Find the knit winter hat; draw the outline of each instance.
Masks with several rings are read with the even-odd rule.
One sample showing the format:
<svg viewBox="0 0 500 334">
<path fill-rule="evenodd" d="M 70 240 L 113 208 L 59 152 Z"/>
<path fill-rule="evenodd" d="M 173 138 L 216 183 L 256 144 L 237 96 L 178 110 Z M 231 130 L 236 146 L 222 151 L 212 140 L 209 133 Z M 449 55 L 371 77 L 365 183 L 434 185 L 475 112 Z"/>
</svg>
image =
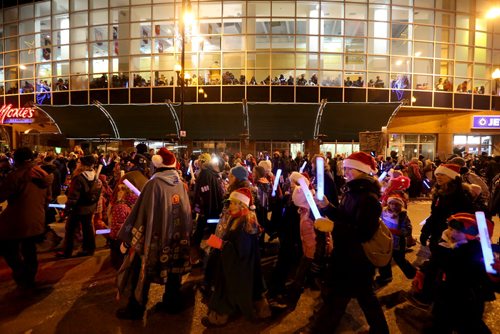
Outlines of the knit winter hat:
<svg viewBox="0 0 500 334">
<path fill-rule="evenodd" d="M 388 206 L 391 202 L 398 203 L 404 208 L 405 207 L 406 207 L 405 199 L 400 195 L 396 193 L 391 193 L 393 194 L 390 194 L 387 200 L 387 204 Z"/>
<path fill-rule="evenodd" d="M 309 178 L 302 174 L 298 172 L 292 172 L 289 177 L 290 182 L 294 184 L 298 185 L 298 180 L 301 178 L 305 178 L 307 186 L 308 185 L 310 184 Z"/>
<path fill-rule="evenodd" d="M 248 172 L 246 168 L 242 166 L 235 166 L 230 170 L 230 174 L 231 174 L 239 181 L 244 181 L 248 180 Z"/>
<path fill-rule="evenodd" d="M 364 173 L 369 174 L 373 174 L 377 172 L 377 165 L 375 159 L 370 155 L 364 152 L 355 152 L 342 161 L 345 167 L 356 169 Z"/>
<path fill-rule="evenodd" d="M 436 169 L 434 173 L 435 175 L 440 174 L 446 175 L 452 179 L 454 179 L 459 176 L 460 176 L 460 166 L 455 164 L 441 164 Z"/>
<path fill-rule="evenodd" d="M 265 169 L 266 173 L 270 173 L 272 170 L 272 164 L 270 160 L 263 160 L 259 162 L 258 165 L 259 166 L 263 167 Z"/>
<path fill-rule="evenodd" d="M 237 189 L 230 193 L 229 200 L 236 200 L 242 203 L 248 207 L 251 207 L 253 204 L 253 200 L 251 192 L 252 191 L 248 188 L 241 188 Z"/>
<path fill-rule="evenodd" d="M 476 239 L 479 233 L 476 218 L 474 214 L 468 213 L 458 213 L 451 216 L 447 219 L 448 225 L 452 228 L 463 232 L 468 240 L 472 240 Z M 493 231 L 493 224 L 490 220 L 486 219 L 487 224 L 488 232 L 491 238 Z"/>
<path fill-rule="evenodd" d="M 156 168 L 166 167 L 171 168 L 175 168 L 176 166 L 176 158 L 174 154 L 166 148 L 162 147 L 157 153 L 157 154 L 153 155 L 152 160 L 153 163 Z"/>
<path fill-rule="evenodd" d="M 466 164 L 466 160 L 461 157 L 455 157 L 450 160 L 449 161 L 450 164 L 455 164 L 461 167 L 464 167 Z"/>
<path fill-rule="evenodd" d="M 201 166 L 205 165 L 211 162 L 211 155 L 208 153 L 202 153 L 198 158 L 198 160 Z"/>
<path fill-rule="evenodd" d="M 88 166 L 92 166 L 94 165 L 96 161 L 93 155 L 85 155 L 87 156 L 80 157 L 80 159 L 79 160 L 82 165 Z"/>
<path fill-rule="evenodd" d="M 296 186 L 292 194 L 292 200 L 294 204 L 298 207 L 303 208 L 309 208 L 309 204 L 308 203 L 305 195 L 304 192 L 300 186 Z"/>
</svg>

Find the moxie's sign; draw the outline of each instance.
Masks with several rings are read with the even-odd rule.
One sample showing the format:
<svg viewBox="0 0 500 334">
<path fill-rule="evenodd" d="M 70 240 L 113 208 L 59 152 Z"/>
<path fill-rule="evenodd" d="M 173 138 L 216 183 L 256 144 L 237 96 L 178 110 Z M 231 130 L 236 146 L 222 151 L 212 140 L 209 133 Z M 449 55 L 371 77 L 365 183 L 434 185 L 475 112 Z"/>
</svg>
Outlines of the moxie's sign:
<svg viewBox="0 0 500 334">
<path fill-rule="evenodd" d="M 3 105 L 0 111 L 0 124 L 26 123 L 32 123 L 34 119 L 35 112 L 33 108 L 28 107 L 26 108 L 13 108 L 11 103 L 7 105 Z"/>
<path fill-rule="evenodd" d="M 487 116 L 473 116 L 473 121 L 472 128 L 475 129 L 500 129 L 500 115 L 496 116 L 491 115 Z"/>
</svg>

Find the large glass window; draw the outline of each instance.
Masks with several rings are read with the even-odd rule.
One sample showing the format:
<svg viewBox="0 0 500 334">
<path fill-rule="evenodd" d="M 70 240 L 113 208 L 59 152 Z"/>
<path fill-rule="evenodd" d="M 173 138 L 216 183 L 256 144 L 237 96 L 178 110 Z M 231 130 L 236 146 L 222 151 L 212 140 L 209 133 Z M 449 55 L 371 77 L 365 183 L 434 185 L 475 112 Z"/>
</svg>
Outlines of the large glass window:
<svg viewBox="0 0 500 334">
<path fill-rule="evenodd" d="M 481 155 L 481 153 L 485 152 L 490 156 L 492 152 L 492 140 L 491 136 L 475 135 L 454 135 L 453 144 L 454 152 L 458 152 L 471 154 L 476 155 Z"/>
</svg>

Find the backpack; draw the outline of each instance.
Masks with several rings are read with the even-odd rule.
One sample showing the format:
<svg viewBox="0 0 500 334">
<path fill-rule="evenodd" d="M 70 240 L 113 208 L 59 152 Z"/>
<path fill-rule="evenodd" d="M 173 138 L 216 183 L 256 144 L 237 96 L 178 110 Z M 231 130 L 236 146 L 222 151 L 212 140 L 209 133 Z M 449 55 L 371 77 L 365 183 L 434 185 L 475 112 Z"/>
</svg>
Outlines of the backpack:
<svg viewBox="0 0 500 334">
<path fill-rule="evenodd" d="M 393 244 L 392 235 L 389 229 L 381 219 L 379 219 L 379 226 L 377 230 L 373 236 L 369 241 L 362 243 L 362 246 L 366 256 L 373 265 L 377 267 L 382 267 L 386 266 L 390 262 L 392 258 Z"/>
<path fill-rule="evenodd" d="M 102 191 L 102 185 L 101 181 L 96 178 L 95 179 L 91 181 L 82 176 L 84 180 L 84 191 L 81 195 L 81 203 L 85 205 L 92 205 L 98 202 Z"/>
</svg>

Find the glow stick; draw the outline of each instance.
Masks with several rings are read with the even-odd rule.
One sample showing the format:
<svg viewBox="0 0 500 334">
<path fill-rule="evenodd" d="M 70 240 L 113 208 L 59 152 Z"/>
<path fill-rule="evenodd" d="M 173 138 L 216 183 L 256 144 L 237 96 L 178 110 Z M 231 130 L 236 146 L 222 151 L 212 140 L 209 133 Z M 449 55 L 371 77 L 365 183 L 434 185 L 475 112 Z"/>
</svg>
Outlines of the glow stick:
<svg viewBox="0 0 500 334">
<path fill-rule="evenodd" d="M 423 182 L 423 183 L 427 189 L 431 189 L 431 187 L 429 183 L 428 179 L 424 179 Z"/>
<path fill-rule="evenodd" d="M 316 160 L 316 168 L 317 186 L 317 190 L 316 197 L 319 201 L 323 200 L 324 192 L 324 159 L 321 157 L 317 157 Z"/>
<path fill-rule="evenodd" d="M 303 191 L 307 201 L 316 220 L 317 219 L 321 218 L 321 216 L 317 206 L 315 202 L 314 201 L 312 194 L 309 189 L 304 177 L 302 177 L 298 179 L 298 183 L 300 184 L 301 188 Z"/>
<path fill-rule="evenodd" d="M 187 175 L 193 174 L 192 171 L 192 160 L 190 160 L 188 168 Z"/>
<path fill-rule="evenodd" d="M 278 169 L 276 175 L 273 186 L 272 195 L 272 197 L 275 197 L 278 186 L 282 172 L 282 169 Z"/>
<path fill-rule="evenodd" d="M 111 155 L 108 159 L 107 164 L 108 166 L 111 162 Z"/>
<path fill-rule="evenodd" d="M 252 171 L 250 166 L 248 164 L 247 166 L 248 172 L 251 173 Z"/>
<path fill-rule="evenodd" d="M 430 216 L 426 217 L 425 219 L 418 224 L 421 226 L 425 225 L 425 224 L 427 220 Z"/>
<path fill-rule="evenodd" d="M 299 173 L 302 173 L 307 164 L 307 161 L 304 161 L 304 162 L 300 169 L 299 168 Z"/>
<path fill-rule="evenodd" d="M 51 208 L 65 209 L 65 204 L 49 204 L 48 207 Z"/>
<path fill-rule="evenodd" d="M 478 210 L 475 214 L 479 232 L 480 238 L 480 242 L 483 255 L 484 263 L 486 271 L 491 274 L 495 274 L 497 273 L 495 269 L 493 269 L 492 264 L 494 261 L 494 257 L 491 245 L 491 242 L 489 234 L 486 220 L 484 212 Z"/>
<path fill-rule="evenodd" d="M 109 229 L 99 229 L 94 232 L 99 235 L 100 234 L 107 234 L 111 232 L 111 230 Z"/>
<path fill-rule="evenodd" d="M 102 157 L 102 161 L 105 167 L 106 166 L 107 166 L 106 160 L 103 158 Z"/>
<path fill-rule="evenodd" d="M 387 171 L 385 171 L 379 176 L 378 181 L 380 182 L 385 179 L 385 178 L 387 175 Z"/>
<path fill-rule="evenodd" d="M 212 224 L 217 224 L 219 223 L 219 219 L 207 219 L 207 223 Z"/>
<path fill-rule="evenodd" d="M 132 184 L 131 184 L 129 180 L 125 179 L 124 181 L 123 179 L 123 182 L 132 192 L 138 196 L 140 196 L 141 192 Z"/>
<path fill-rule="evenodd" d="M 96 179 L 98 179 L 102 169 L 103 165 L 101 163 L 98 167 L 98 169 L 96 175 Z"/>
</svg>

